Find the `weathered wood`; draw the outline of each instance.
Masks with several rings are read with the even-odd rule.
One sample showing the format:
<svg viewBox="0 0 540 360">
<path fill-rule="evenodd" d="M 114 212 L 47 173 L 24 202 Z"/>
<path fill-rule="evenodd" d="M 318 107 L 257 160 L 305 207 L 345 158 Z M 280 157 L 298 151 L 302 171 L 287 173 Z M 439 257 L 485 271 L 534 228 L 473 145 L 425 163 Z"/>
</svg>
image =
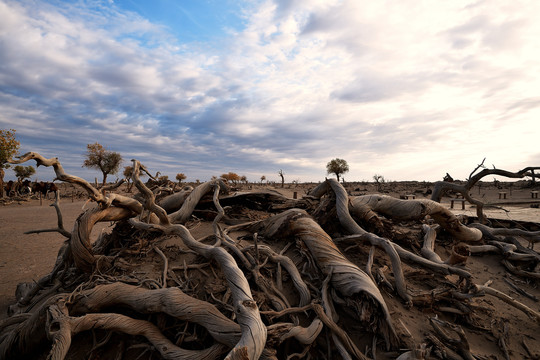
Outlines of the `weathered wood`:
<svg viewBox="0 0 540 360">
<path fill-rule="evenodd" d="M 74 297 L 70 312 L 75 315 L 85 314 L 91 312 L 98 312 L 114 306 L 125 306 L 143 314 L 161 312 L 182 320 L 190 321 L 204 327 L 215 340 L 232 348 L 240 340 L 241 330 L 239 325 L 225 316 L 212 304 L 189 296 L 176 287 L 152 290 L 118 282 L 110 284 L 100 285 L 80 293 Z"/>
<path fill-rule="evenodd" d="M 356 223 L 349 213 L 349 206 L 348 194 L 341 184 L 333 179 L 325 180 L 326 185 L 321 186 L 326 192 L 330 189 L 336 194 L 336 206 L 338 218 L 341 224 L 349 233 L 362 235 L 366 239 L 371 242 L 371 244 L 378 246 L 384 249 L 390 258 L 396 281 L 396 287 L 399 294 L 409 305 L 411 301 L 411 298 L 407 291 L 400 260 L 398 255 L 392 243 L 388 240 L 366 231 Z M 315 189 L 314 193 L 321 195 L 324 191 Z"/>
<path fill-rule="evenodd" d="M 397 339 L 390 315 L 386 304 L 379 290 L 368 275 L 357 266 L 348 260 L 340 251 L 330 237 L 304 210 L 292 209 L 262 221 L 253 223 L 246 226 L 250 231 L 257 232 L 268 239 L 277 238 L 286 238 L 299 240 L 307 246 L 317 265 L 326 277 L 332 271 L 331 283 L 336 290 L 345 296 L 351 298 L 359 294 L 364 294 L 373 301 L 378 309 L 374 309 L 375 313 L 380 311 L 378 325 L 380 330 L 389 342 L 396 343 Z"/>
<path fill-rule="evenodd" d="M 113 313 L 86 314 L 80 317 L 70 317 L 68 311 L 64 304 L 61 302 L 49 307 L 47 320 L 48 326 L 48 336 L 53 340 L 53 345 L 50 353 L 48 359 L 55 360 L 63 360 L 67 354 L 71 344 L 71 337 L 83 331 L 99 329 L 108 330 L 125 333 L 134 336 L 144 336 L 156 349 L 164 359 L 171 360 L 179 359 L 194 360 L 208 360 L 217 359 L 225 352 L 226 347 L 221 344 L 216 344 L 209 348 L 204 350 L 186 350 L 177 346 L 165 337 L 157 327 L 148 321 L 133 319 L 124 315 Z"/>
<path fill-rule="evenodd" d="M 376 194 L 356 197 L 351 199 L 351 208 L 367 208 L 373 211 L 398 220 L 423 220 L 428 214 L 437 223 L 459 241 L 473 242 L 478 241 L 482 238 L 482 234 L 478 229 L 470 228 L 462 224 L 454 214 L 441 204 L 434 201 L 425 199 L 409 200 L 402 200 L 394 198 L 390 196 Z"/>
</svg>

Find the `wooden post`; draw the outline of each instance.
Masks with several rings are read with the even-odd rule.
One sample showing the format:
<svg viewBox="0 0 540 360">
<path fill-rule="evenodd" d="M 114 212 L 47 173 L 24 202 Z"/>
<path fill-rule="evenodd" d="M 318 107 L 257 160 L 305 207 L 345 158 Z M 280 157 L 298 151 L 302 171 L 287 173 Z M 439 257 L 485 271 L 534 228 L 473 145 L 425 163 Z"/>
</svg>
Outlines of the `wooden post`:
<svg viewBox="0 0 540 360">
<path fill-rule="evenodd" d="M 40 190 L 39 195 L 40 193 L 39 198 L 40 202 L 40 206 L 42 206 L 42 193 Z"/>
<path fill-rule="evenodd" d="M 297 191 L 293 192 L 293 198 L 296 199 L 297 199 L 297 192 L 295 192 Z"/>
</svg>

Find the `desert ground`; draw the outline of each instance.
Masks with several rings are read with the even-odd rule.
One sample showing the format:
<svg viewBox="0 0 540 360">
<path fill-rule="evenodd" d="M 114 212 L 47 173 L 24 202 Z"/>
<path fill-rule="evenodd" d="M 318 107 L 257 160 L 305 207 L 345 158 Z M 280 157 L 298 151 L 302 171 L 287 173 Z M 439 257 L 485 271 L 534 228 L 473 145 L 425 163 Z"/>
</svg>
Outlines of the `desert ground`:
<svg viewBox="0 0 540 360">
<path fill-rule="evenodd" d="M 401 336 L 405 333 L 413 339 L 425 339 L 430 330 L 428 318 L 440 317 L 461 325 L 469 342 L 470 352 L 480 359 L 540 359 L 540 323 L 532 319 L 521 311 L 495 297 L 488 296 L 478 297 L 474 303 L 476 327 L 461 320 L 459 310 L 441 310 L 427 306 L 407 308 L 394 291 L 383 286 L 383 296 L 389 304 L 393 320 L 402 326 Z M 35 282 L 52 271 L 60 248 L 66 239 L 57 232 L 44 232 L 37 234 L 24 234 L 28 230 L 49 229 L 57 227 L 57 215 L 51 200 L 33 198 L 5 201 L 0 206 L 0 320 L 8 319 L 8 307 L 16 303 L 15 290 L 18 283 Z M 540 230 L 540 199 L 531 199 L 531 188 L 523 186 L 523 182 L 493 184 L 485 182 L 471 190 L 471 195 L 486 204 L 485 212 L 495 228 L 498 222 L 515 223 L 518 228 L 521 222 L 537 224 L 536 231 Z M 462 267 L 472 273 L 472 283 L 481 284 L 491 281 L 490 286 L 510 296 L 535 311 L 540 312 L 540 292 L 538 280 L 523 278 L 509 273 L 501 263 L 502 256 L 498 254 L 487 254 L 479 256 L 470 256 Z M 349 183 L 345 186 L 350 196 L 382 193 L 398 198 L 408 195 L 414 195 L 416 199 L 429 199 L 430 183 L 416 182 L 395 182 L 378 187 L 372 183 Z M 86 202 L 84 194 L 72 185 L 64 184 L 61 190 L 62 197 L 59 204 L 65 228 L 70 232 L 76 219 L 83 211 L 96 205 Z M 249 191 L 270 190 L 290 199 L 301 198 L 318 184 L 287 184 L 283 187 L 277 185 L 250 184 L 238 186 L 238 191 Z M 403 266 L 412 291 L 423 282 L 433 281 L 428 272 L 408 264 Z M 369 247 L 339 244 L 339 248 L 355 263 L 364 265 Z M 200 238 L 212 233 L 211 225 L 193 221 L 190 229 L 195 238 Z M 451 211 L 455 214 L 461 214 L 473 220 L 476 215 L 475 208 L 467 203 L 464 210 L 458 202 Z M 96 225 L 92 231 L 92 242 L 102 233 L 111 233 L 114 223 L 104 222 Z M 446 242 L 436 246 L 436 252 L 444 259 L 450 256 L 451 246 Z M 378 359 L 396 358 L 399 352 L 381 352 L 376 354 Z M 376 259 L 384 257 L 384 253 L 377 250 L 375 264 L 383 268 L 389 261 Z M 509 285 L 508 281 L 521 287 L 529 296 L 525 296 Z M 441 203 L 449 209 L 452 196 L 446 196 Z M 75 359 L 79 356 L 75 351 L 69 358 Z M 437 359 L 439 355 L 433 353 L 428 358 Z M 448 281 L 455 281 L 455 275 L 447 277 Z M 504 338 L 504 347 L 499 340 Z M 526 241 L 520 240 L 526 247 Z M 537 253 L 540 245 L 536 244 Z M 361 342 L 361 346 L 369 347 Z M 155 358 L 160 356 L 154 353 Z"/>
</svg>

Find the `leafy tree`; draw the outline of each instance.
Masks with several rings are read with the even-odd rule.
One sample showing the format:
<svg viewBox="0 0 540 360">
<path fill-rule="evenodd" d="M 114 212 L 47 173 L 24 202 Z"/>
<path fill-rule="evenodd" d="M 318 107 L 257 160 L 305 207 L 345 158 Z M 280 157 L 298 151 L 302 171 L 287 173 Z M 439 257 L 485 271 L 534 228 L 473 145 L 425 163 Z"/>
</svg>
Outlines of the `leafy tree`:
<svg viewBox="0 0 540 360">
<path fill-rule="evenodd" d="M 283 189 L 284 185 L 284 174 L 282 169 L 280 169 L 278 173 L 278 174 L 281 178 L 281 186 Z"/>
<path fill-rule="evenodd" d="M 183 173 L 180 173 L 176 174 L 176 181 L 177 179 L 179 184 L 184 180 L 187 178 L 185 174 Z"/>
<path fill-rule="evenodd" d="M 247 177 L 244 175 L 243 174 L 240 178 L 240 181 L 245 184 L 247 185 L 248 183 Z"/>
<path fill-rule="evenodd" d="M 14 171 L 17 178 L 18 178 L 19 182 L 22 182 L 24 179 L 29 178 L 36 172 L 33 166 L 24 166 L 18 165 L 14 167 Z"/>
<path fill-rule="evenodd" d="M 336 158 L 327 163 L 326 167 L 327 171 L 327 174 L 334 174 L 338 177 L 337 178 L 338 183 L 340 179 L 340 175 L 341 175 L 349 171 L 349 167 L 347 162 L 342 159 Z"/>
<path fill-rule="evenodd" d="M 264 181 L 266 180 L 266 176 L 262 175 L 264 176 L 261 176 L 260 181 L 261 179 L 261 186 L 263 182 Z"/>
<path fill-rule="evenodd" d="M 239 175 L 233 172 L 229 172 L 229 173 L 221 175 L 221 178 L 227 181 L 231 181 L 234 185 L 235 184 L 241 179 Z"/>
<path fill-rule="evenodd" d="M 87 153 L 86 155 L 87 159 L 83 162 L 83 167 L 94 168 L 98 169 L 102 172 L 103 176 L 103 185 L 106 185 L 107 174 L 113 174 L 117 173 L 120 167 L 122 160 L 120 153 L 107 150 L 107 149 L 100 144 L 96 142 L 96 143 L 87 145 Z"/>
<path fill-rule="evenodd" d="M 12 159 L 17 153 L 21 144 L 16 140 L 15 135 L 16 130 L 12 129 L 8 130 L 0 129 L 0 197 L 4 197 L 4 181 L 3 181 L 5 173 L 4 169 L 9 167 L 8 160 Z"/>
<path fill-rule="evenodd" d="M 125 180 L 130 181 L 133 174 L 133 167 L 131 166 L 127 166 L 124 168 L 123 176 L 127 179 Z"/>
</svg>

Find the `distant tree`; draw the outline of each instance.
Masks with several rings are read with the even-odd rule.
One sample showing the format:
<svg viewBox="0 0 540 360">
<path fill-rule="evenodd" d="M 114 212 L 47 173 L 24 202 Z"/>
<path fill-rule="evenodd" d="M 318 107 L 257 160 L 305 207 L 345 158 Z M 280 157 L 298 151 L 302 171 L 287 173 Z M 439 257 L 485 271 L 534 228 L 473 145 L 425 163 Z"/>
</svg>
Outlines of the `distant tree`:
<svg viewBox="0 0 540 360">
<path fill-rule="evenodd" d="M 125 166 L 124 168 L 123 175 L 128 182 L 131 178 L 133 173 L 133 167 L 131 166 Z"/>
<path fill-rule="evenodd" d="M 327 171 L 327 174 L 334 174 L 338 177 L 337 178 L 338 183 L 340 179 L 340 175 L 345 173 L 349 171 L 349 167 L 347 162 L 346 161 L 342 159 L 336 158 L 327 163 L 326 167 Z"/>
<path fill-rule="evenodd" d="M 233 172 L 229 172 L 229 173 L 221 175 L 221 178 L 227 181 L 231 181 L 234 184 L 241 180 L 240 176 L 237 174 Z"/>
<path fill-rule="evenodd" d="M 261 186 L 263 182 L 264 181 L 266 180 L 266 176 L 262 175 L 264 176 L 261 176 L 260 181 L 261 179 Z"/>
<path fill-rule="evenodd" d="M 187 178 L 185 174 L 183 173 L 179 173 L 177 174 L 176 175 L 176 180 L 177 180 L 179 184 L 184 180 Z"/>
<path fill-rule="evenodd" d="M 379 193 L 382 189 L 382 184 L 386 183 L 385 182 L 385 177 L 379 174 L 375 174 L 373 177 L 374 180 L 377 185 L 377 191 L 379 191 Z"/>
<path fill-rule="evenodd" d="M 131 181 L 131 178 L 133 174 L 133 167 L 131 166 L 125 166 L 124 168 L 123 175 L 125 179 L 127 182 L 127 188 L 126 190 L 128 193 L 131 192 L 131 189 L 133 185 Z"/>
<path fill-rule="evenodd" d="M 4 177 L 5 173 L 4 169 L 9 168 L 8 160 L 12 159 L 18 152 L 20 145 L 19 141 L 16 140 L 15 135 L 16 130 L 12 129 L 6 130 L 0 128 L 0 197 L 4 197 Z"/>
<path fill-rule="evenodd" d="M 94 168 L 98 169 L 102 172 L 103 176 L 103 180 L 102 184 L 105 185 L 108 174 L 113 174 L 117 173 L 120 167 L 122 160 L 120 153 L 107 150 L 107 149 L 100 144 L 96 142 L 96 143 L 87 145 L 86 159 L 83 164 L 83 167 Z"/>
<path fill-rule="evenodd" d="M 278 173 L 278 174 L 281 178 L 281 186 L 283 189 L 284 185 L 284 174 L 282 169 L 280 169 Z"/>
<path fill-rule="evenodd" d="M 243 184 L 247 185 L 248 183 L 247 177 L 244 175 L 243 174 L 240 178 L 240 180 Z"/>
<path fill-rule="evenodd" d="M 14 167 L 14 171 L 16 176 L 17 177 L 19 182 L 22 182 L 24 179 L 29 178 L 36 172 L 33 166 L 24 166 L 18 165 Z"/>
</svg>

